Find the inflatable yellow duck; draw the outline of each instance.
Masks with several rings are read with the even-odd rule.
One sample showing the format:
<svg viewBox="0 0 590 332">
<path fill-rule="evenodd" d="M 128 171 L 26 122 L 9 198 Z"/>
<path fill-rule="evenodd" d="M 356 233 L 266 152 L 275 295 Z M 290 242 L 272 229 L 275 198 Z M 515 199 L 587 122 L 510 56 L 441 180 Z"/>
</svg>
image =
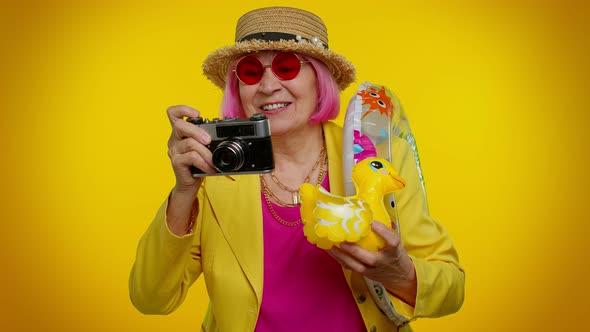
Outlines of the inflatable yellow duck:
<svg viewBox="0 0 590 332">
<path fill-rule="evenodd" d="M 352 170 L 352 177 L 356 190 L 356 195 L 347 197 L 337 196 L 328 192 L 319 185 L 314 186 L 306 182 L 300 187 L 301 207 L 301 212 L 304 234 L 309 242 L 323 249 L 328 249 L 335 245 L 339 246 L 341 242 L 353 242 L 368 250 L 377 251 L 385 246 L 384 240 L 378 235 L 372 231 L 370 226 L 373 221 L 379 221 L 391 229 L 391 221 L 384 204 L 384 195 L 405 188 L 405 181 L 401 179 L 388 161 L 382 158 L 367 158 L 355 164 Z"/>
</svg>

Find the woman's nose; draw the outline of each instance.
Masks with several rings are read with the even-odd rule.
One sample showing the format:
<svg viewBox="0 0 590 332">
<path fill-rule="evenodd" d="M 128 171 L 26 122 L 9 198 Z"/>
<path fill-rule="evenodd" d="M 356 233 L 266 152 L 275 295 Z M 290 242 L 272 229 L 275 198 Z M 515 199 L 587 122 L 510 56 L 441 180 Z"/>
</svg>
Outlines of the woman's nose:
<svg viewBox="0 0 590 332">
<path fill-rule="evenodd" d="M 276 91 L 280 89 L 281 85 L 280 86 L 280 81 L 273 73 L 270 65 L 266 65 L 264 68 L 264 72 L 262 77 L 259 83 L 259 91 L 265 94 L 271 94 Z"/>
</svg>

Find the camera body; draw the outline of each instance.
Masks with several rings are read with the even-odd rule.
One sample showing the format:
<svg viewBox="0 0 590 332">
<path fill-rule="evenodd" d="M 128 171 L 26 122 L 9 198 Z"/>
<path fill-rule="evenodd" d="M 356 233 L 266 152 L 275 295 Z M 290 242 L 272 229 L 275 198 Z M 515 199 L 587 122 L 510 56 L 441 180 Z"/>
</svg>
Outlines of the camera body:
<svg viewBox="0 0 590 332">
<path fill-rule="evenodd" d="M 271 138 L 270 124 L 265 115 L 258 113 L 247 119 L 233 118 L 220 119 L 216 118 L 211 120 L 200 117 L 187 119 L 187 121 L 200 127 L 210 135 L 211 141 L 207 147 L 212 153 L 213 164 L 217 171 L 216 175 L 224 175 L 259 174 L 274 171 L 274 162 Z M 192 165 L 191 170 L 193 177 L 202 177 L 208 175 Z"/>
</svg>

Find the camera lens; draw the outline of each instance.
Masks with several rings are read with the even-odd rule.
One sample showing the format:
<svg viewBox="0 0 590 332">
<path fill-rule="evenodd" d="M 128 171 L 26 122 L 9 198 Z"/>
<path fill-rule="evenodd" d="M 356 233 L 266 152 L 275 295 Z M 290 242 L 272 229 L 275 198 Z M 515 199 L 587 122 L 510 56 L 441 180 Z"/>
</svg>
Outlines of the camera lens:
<svg viewBox="0 0 590 332">
<path fill-rule="evenodd" d="M 235 139 L 221 142 L 213 152 L 212 156 L 212 160 L 215 167 L 219 172 L 224 172 L 224 173 L 237 171 L 243 166 L 247 150 L 247 144 L 243 140 Z"/>
</svg>

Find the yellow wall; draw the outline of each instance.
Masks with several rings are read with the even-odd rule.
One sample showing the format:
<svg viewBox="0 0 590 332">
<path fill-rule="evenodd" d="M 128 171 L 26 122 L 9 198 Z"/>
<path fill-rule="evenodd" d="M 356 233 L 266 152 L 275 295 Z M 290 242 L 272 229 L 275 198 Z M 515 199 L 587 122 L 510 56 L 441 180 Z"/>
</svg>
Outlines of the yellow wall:
<svg viewBox="0 0 590 332">
<path fill-rule="evenodd" d="M 590 227 L 582 206 L 587 205 L 588 104 L 588 10 L 584 1 L 349 1 L 337 6 L 331 1 L 217 1 L 83 1 L 4 1 L 0 10 L 0 100 L 2 111 L 0 125 L 0 181 L 2 185 L 0 259 L 0 326 L 1 330 L 44 331 L 197 331 L 206 305 L 202 280 L 197 283 L 181 309 L 167 317 L 142 316 L 128 301 L 127 280 L 137 241 L 174 181 L 165 150 L 169 128 L 164 109 L 173 104 L 191 104 L 209 116 L 216 115 L 221 95 L 201 74 L 200 63 L 211 50 L 231 42 L 237 17 L 255 6 L 282 4 L 302 6 L 321 15 L 329 27 L 331 48 L 347 56 L 358 68 L 358 84 L 366 80 L 386 85 L 399 96 L 410 118 L 422 159 L 432 214 L 446 226 L 455 243 L 467 273 L 467 297 L 461 312 L 446 318 L 416 322 L 415 331 L 570 331 L 584 325 L 590 311 L 587 273 Z M 344 108 L 356 88 L 352 86 L 341 94 Z"/>
</svg>

